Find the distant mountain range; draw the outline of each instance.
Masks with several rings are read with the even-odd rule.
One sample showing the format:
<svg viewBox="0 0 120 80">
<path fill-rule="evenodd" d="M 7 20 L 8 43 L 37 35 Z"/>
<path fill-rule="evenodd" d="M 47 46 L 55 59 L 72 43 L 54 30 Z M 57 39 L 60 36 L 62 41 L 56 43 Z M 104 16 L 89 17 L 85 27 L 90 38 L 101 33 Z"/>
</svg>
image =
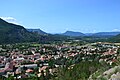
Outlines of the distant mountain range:
<svg viewBox="0 0 120 80">
<path fill-rule="evenodd" d="M 120 32 L 107 32 L 91 33 L 85 33 L 70 31 L 66 31 L 65 33 L 59 34 L 49 34 L 39 29 L 26 29 L 22 26 L 10 23 L 9 23 L 5 21 L 0 18 L 0 44 L 4 43 L 8 44 L 6 43 L 14 43 L 29 42 L 44 42 L 55 41 L 59 41 L 71 39 L 81 39 L 80 37 L 84 38 L 88 40 L 92 39 L 96 39 L 94 38 L 95 36 L 98 41 L 100 36 L 101 38 L 102 36 L 102 39 L 110 38 L 107 40 L 114 42 L 120 42 Z"/>
<path fill-rule="evenodd" d="M 115 36 L 119 34 L 120 34 L 120 32 L 105 32 L 91 33 L 85 33 L 72 31 L 67 31 L 64 33 L 60 33 L 60 35 L 69 36 L 73 37 L 77 37 L 81 36 L 79 37 L 84 36 L 88 36 L 101 37 L 110 37 Z M 30 32 L 35 32 L 39 34 L 44 35 L 49 34 L 45 32 L 40 29 L 26 29 Z"/>
<path fill-rule="evenodd" d="M 106 36 L 110 37 L 115 36 L 119 34 L 120 34 L 120 32 L 97 32 L 99 33 L 95 33 L 91 35 L 94 36 L 103 37 L 101 36 L 108 37 Z"/>
<path fill-rule="evenodd" d="M 115 36 L 119 34 L 120 34 L 120 32 L 104 32 L 92 33 L 84 33 L 71 31 L 65 31 L 67 32 L 60 34 L 63 35 L 75 37 L 78 36 L 88 36 L 101 37 L 110 37 Z"/>
<path fill-rule="evenodd" d="M 79 39 L 84 41 L 93 42 L 100 41 L 105 42 L 103 41 L 112 42 L 120 42 L 120 32 L 105 32 L 91 33 L 85 33 L 70 31 L 66 31 L 66 32 L 61 34 L 61 35 L 72 36 L 70 37 L 75 37 L 75 39 Z"/>
</svg>

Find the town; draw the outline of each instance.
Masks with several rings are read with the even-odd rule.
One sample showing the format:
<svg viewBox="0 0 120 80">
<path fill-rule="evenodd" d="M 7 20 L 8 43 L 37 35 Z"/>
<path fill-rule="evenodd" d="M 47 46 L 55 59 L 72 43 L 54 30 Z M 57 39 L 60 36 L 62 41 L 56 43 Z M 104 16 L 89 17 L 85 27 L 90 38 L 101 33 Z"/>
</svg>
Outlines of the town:
<svg viewBox="0 0 120 80">
<path fill-rule="evenodd" d="M 8 44 L 0 45 L 0 75 L 2 80 L 7 80 L 9 77 L 9 80 L 14 80 L 21 79 L 19 80 L 25 79 L 36 80 L 62 80 L 62 79 L 63 78 L 59 79 L 67 74 L 63 73 L 63 76 L 61 70 L 67 69 L 68 71 L 74 69 L 76 65 L 78 65 L 81 63 L 89 63 L 81 68 L 88 68 L 87 72 L 83 74 L 85 75 L 86 73 L 86 76 L 81 77 L 82 73 L 81 72 L 80 79 L 85 80 L 89 78 L 90 80 L 91 74 L 95 73 L 98 69 L 104 67 L 106 71 L 107 70 L 119 64 L 120 52 L 119 54 L 120 49 L 119 44 L 109 43 L 103 42 L 89 43 L 85 43 L 81 44 L 81 41 L 77 40 L 75 40 L 73 41 L 66 42 L 47 44 L 29 43 L 24 43 Z M 95 66 L 94 67 L 88 66 L 86 65 L 91 65 L 95 64 Z M 63 80 L 68 80 L 69 79 L 65 79 Z M 75 79 L 73 80 L 77 80 L 79 79 Z M 108 66 L 109 64 L 109 68 Z"/>
</svg>

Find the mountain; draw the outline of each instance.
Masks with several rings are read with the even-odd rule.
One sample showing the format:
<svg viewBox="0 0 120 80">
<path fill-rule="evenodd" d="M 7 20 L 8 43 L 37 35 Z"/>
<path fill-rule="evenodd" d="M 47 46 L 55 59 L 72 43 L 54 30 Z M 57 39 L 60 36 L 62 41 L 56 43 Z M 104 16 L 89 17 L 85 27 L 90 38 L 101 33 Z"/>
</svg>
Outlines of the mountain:
<svg viewBox="0 0 120 80">
<path fill-rule="evenodd" d="M 0 18 L 0 44 L 3 43 L 12 43 L 27 42 L 33 42 L 41 40 L 42 36 L 39 36 L 39 35 L 28 31 L 22 26 L 10 23 L 9 23 L 5 21 Z"/>
<path fill-rule="evenodd" d="M 30 32 L 35 32 L 41 35 L 45 35 L 48 34 L 40 29 L 26 29 Z"/>
<path fill-rule="evenodd" d="M 66 31 L 66 32 L 61 35 L 63 35 L 75 37 L 83 36 L 87 36 L 100 37 L 107 37 L 107 38 L 115 36 L 119 34 L 120 34 L 120 32 L 105 32 L 91 33 L 84 33 L 71 31 Z"/>
<path fill-rule="evenodd" d="M 85 36 L 91 36 L 96 33 L 85 33 Z"/>
<path fill-rule="evenodd" d="M 90 36 L 104 37 L 110 37 L 115 36 L 119 34 L 120 34 L 120 32 L 97 32 L 99 33 L 95 33 Z"/>
<path fill-rule="evenodd" d="M 9 23 L 5 21 L 0 18 L 0 44 L 15 43 L 31 42 L 35 42 L 46 43 L 50 43 L 54 41 L 61 41 L 69 39 L 69 37 L 68 36 L 60 35 L 54 35 L 50 34 L 44 35 L 42 34 L 47 34 L 39 29 L 40 30 L 36 29 L 38 30 L 35 30 L 35 29 L 31 31 L 26 30 L 23 26 L 18 25 L 10 23 Z M 38 32 L 39 31 L 39 33 L 41 34 L 38 34 Z M 37 31 L 37 33 L 35 32 L 36 31 Z"/>
<path fill-rule="evenodd" d="M 61 35 L 63 35 L 75 37 L 80 36 L 84 36 L 86 35 L 80 32 L 68 31 L 66 31 L 66 32 Z"/>
</svg>

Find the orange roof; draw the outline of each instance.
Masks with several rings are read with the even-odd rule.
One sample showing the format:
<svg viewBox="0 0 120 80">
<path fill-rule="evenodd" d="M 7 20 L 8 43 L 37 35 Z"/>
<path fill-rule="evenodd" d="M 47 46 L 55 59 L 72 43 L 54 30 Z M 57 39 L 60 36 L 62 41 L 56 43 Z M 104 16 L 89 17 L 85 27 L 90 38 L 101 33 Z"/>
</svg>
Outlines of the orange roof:
<svg viewBox="0 0 120 80">
<path fill-rule="evenodd" d="M 29 73 L 34 71 L 31 69 L 27 69 L 26 72 Z"/>
</svg>

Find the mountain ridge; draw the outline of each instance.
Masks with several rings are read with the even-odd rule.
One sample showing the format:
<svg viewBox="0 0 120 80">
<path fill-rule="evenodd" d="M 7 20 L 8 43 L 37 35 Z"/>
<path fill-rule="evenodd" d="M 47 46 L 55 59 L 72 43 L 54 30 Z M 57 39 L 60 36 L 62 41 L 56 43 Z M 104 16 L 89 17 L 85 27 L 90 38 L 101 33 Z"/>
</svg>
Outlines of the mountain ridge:
<svg viewBox="0 0 120 80">
<path fill-rule="evenodd" d="M 71 36 L 77 36 L 75 37 L 80 36 L 84 36 L 86 35 L 80 32 L 71 31 L 67 31 L 64 33 L 62 33 L 62 35 Z"/>
<path fill-rule="evenodd" d="M 68 37 L 60 35 L 46 34 L 48 35 L 39 34 L 33 31 L 33 32 L 28 31 L 27 29 L 20 25 L 12 24 L 14 23 L 9 23 L 6 21 L 2 19 L 0 19 L 0 44 L 16 43 L 31 42 L 47 43 L 49 43 L 53 41 L 57 41 L 66 40 Z M 44 32 L 43 32 L 43 33 L 47 34 Z"/>
<path fill-rule="evenodd" d="M 99 38 L 100 37 L 107 38 L 111 38 L 108 40 L 118 41 L 119 43 L 120 37 L 120 32 L 106 32 L 90 33 L 84 33 L 72 31 L 66 31 L 65 33 L 57 34 L 49 34 L 45 32 L 40 29 L 31 29 L 33 30 L 29 29 L 27 31 L 27 29 L 20 25 L 12 24 L 14 23 L 9 23 L 5 21 L 0 18 L 0 44 L 5 43 L 14 43 L 29 42 L 41 42 L 54 41 L 58 41 L 70 39 L 74 37 L 83 37 L 85 36 L 94 37 L 94 36 Z"/>
<path fill-rule="evenodd" d="M 0 18 L 0 36 L 1 40 L 0 38 L 0 43 L 13 43 L 26 42 L 30 42 L 39 41 L 40 37 L 40 36 L 34 33 L 28 32 L 23 26 L 14 24 L 12 23 L 8 23 L 8 22 L 3 20 L 3 19 Z"/>
<path fill-rule="evenodd" d="M 27 29 L 27 31 L 31 32 L 35 32 L 41 35 L 45 35 L 49 34 L 40 29 Z"/>
<path fill-rule="evenodd" d="M 97 32 L 99 33 L 95 33 L 91 36 L 115 36 L 119 34 L 120 34 L 120 32 Z"/>
</svg>

